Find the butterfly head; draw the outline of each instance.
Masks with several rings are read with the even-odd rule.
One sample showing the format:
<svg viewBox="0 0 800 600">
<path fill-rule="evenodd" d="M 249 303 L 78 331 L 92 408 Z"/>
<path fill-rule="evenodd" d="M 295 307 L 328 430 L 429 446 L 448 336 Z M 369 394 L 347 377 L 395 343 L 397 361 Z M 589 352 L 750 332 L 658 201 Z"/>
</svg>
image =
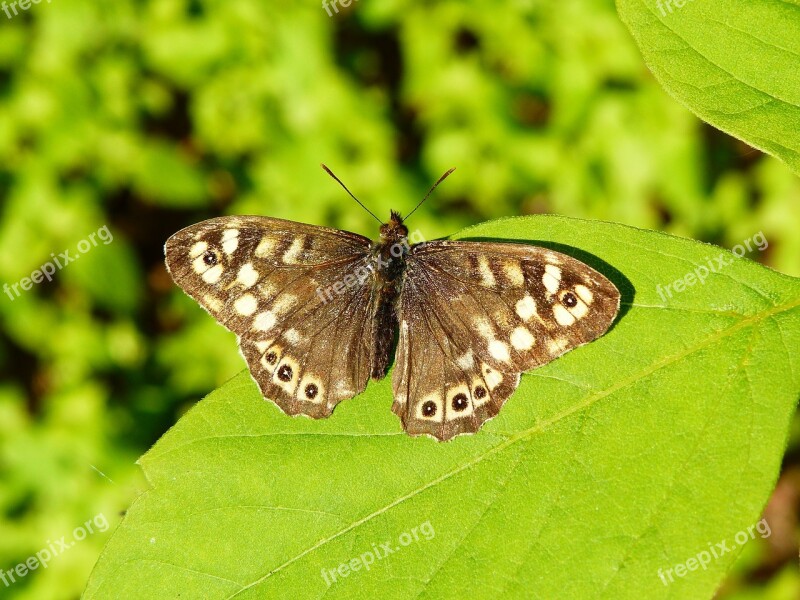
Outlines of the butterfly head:
<svg viewBox="0 0 800 600">
<path fill-rule="evenodd" d="M 386 223 L 381 225 L 380 230 L 380 237 L 382 242 L 387 242 L 391 243 L 403 240 L 408 237 L 408 230 L 403 222 L 403 218 L 395 211 L 391 211 L 390 220 Z"/>
</svg>

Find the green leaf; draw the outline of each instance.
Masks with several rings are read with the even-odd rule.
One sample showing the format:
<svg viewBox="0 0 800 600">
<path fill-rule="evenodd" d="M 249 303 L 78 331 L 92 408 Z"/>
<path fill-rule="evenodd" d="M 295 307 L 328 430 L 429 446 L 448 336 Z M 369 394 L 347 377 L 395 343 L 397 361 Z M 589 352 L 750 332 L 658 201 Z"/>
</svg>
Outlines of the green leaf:
<svg viewBox="0 0 800 600">
<path fill-rule="evenodd" d="M 618 13 L 630 30 L 648 66 L 666 91 L 708 123 L 786 162 L 795 172 L 800 173 L 800 71 L 797 64 L 800 53 L 800 4 L 795 0 L 708 1 L 696 0 L 617 0 Z"/>
<path fill-rule="evenodd" d="M 477 434 L 445 443 L 405 436 L 392 412 L 389 379 L 370 385 L 364 394 L 339 406 L 327 421 L 290 418 L 262 399 L 247 373 L 241 373 L 194 408 L 140 460 L 152 488 L 135 502 L 104 551 L 88 585 L 85 598 L 366 598 L 522 598 L 709 598 L 743 545 L 665 584 L 658 575 L 724 541 L 730 549 L 738 536 L 760 537 L 756 523 L 776 479 L 800 385 L 800 282 L 716 247 L 620 225 L 552 217 L 530 217 L 495 221 L 462 231 L 459 237 L 519 239 L 565 250 L 600 269 L 623 290 L 623 311 L 606 336 L 526 375 L 501 412 Z M 678 293 L 673 282 L 710 264 L 718 271 Z M 365 567 L 374 552 L 387 542 L 394 552 Z"/>
</svg>

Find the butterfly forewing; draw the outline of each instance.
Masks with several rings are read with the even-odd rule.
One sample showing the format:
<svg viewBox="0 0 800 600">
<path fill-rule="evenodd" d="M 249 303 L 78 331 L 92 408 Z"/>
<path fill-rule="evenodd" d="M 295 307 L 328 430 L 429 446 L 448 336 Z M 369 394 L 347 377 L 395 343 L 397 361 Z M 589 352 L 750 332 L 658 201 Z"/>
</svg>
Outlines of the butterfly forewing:
<svg viewBox="0 0 800 600">
<path fill-rule="evenodd" d="M 609 328 L 618 311 L 620 296 L 616 287 L 600 273 L 572 257 L 543 248 L 518 244 L 483 242 L 439 241 L 413 247 L 407 260 L 406 275 L 398 306 L 400 333 L 393 383 L 395 402 L 393 407 L 409 433 L 427 433 L 441 439 L 476 431 L 485 420 L 494 416 L 517 386 L 520 373 L 549 362 L 569 350 L 596 339 Z"/>
<path fill-rule="evenodd" d="M 370 243 L 369 239 L 347 232 L 258 216 L 239 216 L 212 219 L 182 230 L 168 240 L 165 249 L 167 267 L 177 284 L 194 298 L 224 326 L 237 334 L 241 350 L 264 397 L 273 401 L 285 412 L 319 417 L 328 416 L 337 403 L 362 391 L 369 377 L 374 324 L 370 318 L 376 299 L 370 286 L 354 278 L 354 274 L 366 275 Z"/>
</svg>

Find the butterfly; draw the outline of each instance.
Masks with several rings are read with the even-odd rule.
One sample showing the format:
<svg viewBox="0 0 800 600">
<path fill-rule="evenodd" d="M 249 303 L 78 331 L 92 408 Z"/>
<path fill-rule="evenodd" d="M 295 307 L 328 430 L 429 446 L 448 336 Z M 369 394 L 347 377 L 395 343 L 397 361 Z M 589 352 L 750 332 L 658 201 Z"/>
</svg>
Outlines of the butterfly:
<svg viewBox="0 0 800 600">
<path fill-rule="evenodd" d="M 441 441 L 479 430 L 484 422 L 495 416 L 520 383 L 520 374 L 550 362 L 566 352 L 605 334 L 619 311 L 620 293 L 613 283 L 596 270 L 570 256 L 541 247 L 517 243 L 440 240 L 412 243 L 403 217 L 392 210 L 388 222 L 381 224 L 377 242 L 351 232 L 261 216 L 224 216 L 203 221 L 175 233 L 165 244 L 166 267 L 176 283 L 225 327 L 237 335 L 240 349 L 263 396 L 289 415 L 328 417 L 338 403 L 362 392 L 370 379 L 385 378 L 394 353 L 392 409 L 409 435 L 427 434 Z M 423 200 L 452 170 L 441 177 Z"/>
</svg>

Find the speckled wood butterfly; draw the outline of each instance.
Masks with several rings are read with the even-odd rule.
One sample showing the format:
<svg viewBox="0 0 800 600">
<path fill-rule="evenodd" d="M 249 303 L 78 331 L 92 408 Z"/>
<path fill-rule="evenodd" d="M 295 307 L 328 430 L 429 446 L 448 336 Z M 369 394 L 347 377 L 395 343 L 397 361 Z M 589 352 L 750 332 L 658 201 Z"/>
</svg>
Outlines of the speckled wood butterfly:
<svg viewBox="0 0 800 600">
<path fill-rule="evenodd" d="M 572 257 L 540 247 L 513 243 L 441 240 L 412 244 L 403 218 L 394 211 L 375 242 L 350 232 L 260 216 L 228 216 L 207 220 L 177 232 L 165 244 L 166 265 L 175 282 L 224 326 L 236 334 L 245 360 L 264 397 L 276 403 L 286 414 L 328 417 L 339 402 L 363 392 L 370 377 L 377 380 L 385 377 L 396 340 L 392 409 L 409 435 L 427 434 L 442 440 L 477 431 L 486 420 L 495 416 L 519 383 L 520 375 L 604 334 L 618 313 L 620 293 L 602 274 Z"/>
</svg>

